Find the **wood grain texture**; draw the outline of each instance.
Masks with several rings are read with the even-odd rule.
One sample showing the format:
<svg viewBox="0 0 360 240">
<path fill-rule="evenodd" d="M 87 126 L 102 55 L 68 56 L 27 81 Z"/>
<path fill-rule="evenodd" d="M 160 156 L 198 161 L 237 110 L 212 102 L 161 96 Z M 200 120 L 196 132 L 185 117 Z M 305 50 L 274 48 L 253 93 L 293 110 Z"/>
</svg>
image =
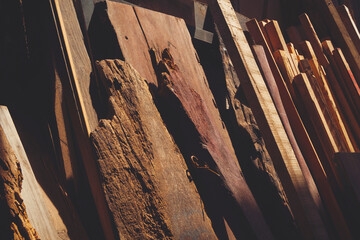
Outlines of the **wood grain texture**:
<svg viewBox="0 0 360 240">
<path fill-rule="evenodd" d="M 331 64 L 328 68 L 332 68 L 334 71 L 326 71 L 329 73 L 334 73 L 333 77 L 329 76 L 328 81 L 329 79 L 329 84 L 335 96 L 339 106 L 341 107 L 341 112 L 344 117 L 342 118 L 346 120 L 347 124 L 345 124 L 350 135 L 352 140 L 353 144 L 358 151 L 360 144 L 360 129 L 358 119 L 358 115 L 356 111 L 353 106 L 351 106 L 347 96 L 342 88 L 340 82 L 344 82 L 341 72 L 335 61 L 334 55 L 333 54 L 334 48 L 331 41 L 327 40 L 322 43 L 324 51 L 329 59 Z M 336 73 L 336 78 L 335 76 Z"/>
<path fill-rule="evenodd" d="M 23 179 L 21 195 L 24 201 L 28 217 L 32 225 L 36 230 L 41 239 L 56 239 L 60 237 L 69 238 L 66 234 L 67 230 L 63 228 L 64 233 L 59 232 L 51 215 L 47 203 L 48 199 L 44 199 L 47 197 L 36 179 L 28 159 L 9 112 L 6 106 L 0 106 L 0 126 L 1 126 L 5 137 L 6 136 L 7 141 L 14 153 L 20 164 Z"/>
<path fill-rule="evenodd" d="M 274 163 L 278 171 L 280 179 L 286 184 L 285 189 L 296 220 L 304 236 L 310 238 L 313 233 L 320 238 L 328 238 L 326 231 L 322 227 L 320 216 L 316 214 L 316 210 L 305 214 L 308 209 L 314 209 L 315 205 L 312 199 L 290 143 L 275 107 L 267 88 L 255 61 L 243 32 L 235 17 L 235 13 L 231 5 L 230 1 L 218 1 L 214 0 L 209 2 L 210 9 L 212 13 L 221 35 L 228 50 L 236 71 L 243 84 L 245 94 L 252 108 L 257 121 L 264 137 L 265 142 L 269 147 L 270 156 L 278 161 Z M 309 228 L 313 229 L 310 234 Z"/>
<path fill-rule="evenodd" d="M 335 43 L 343 50 L 345 55 L 348 60 L 351 67 L 356 77 L 356 78 L 360 78 L 360 61 L 357 60 L 360 59 L 360 53 L 351 38 L 345 26 L 345 25 L 335 7 L 333 1 L 323 0 L 312 0 L 316 5 L 326 22 L 328 23 L 327 26 L 330 30 L 331 36 Z"/>
<path fill-rule="evenodd" d="M 287 88 L 268 46 L 256 20 L 254 19 L 246 23 L 255 43 L 263 46 L 272 72 L 278 87 L 280 95 L 292 127 L 294 133 L 304 156 L 311 171 L 320 193 L 337 231 L 340 236 L 345 239 L 350 238 L 350 233 L 342 213 L 330 185 L 328 181 L 328 177 L 325 172 L 319 157 L 307 132 L 300 117 Z"/>
<path fill-rule="evenodd" d="M 309 188 L 311 194 L 318 209 L 320 213 L 324 211 L 318 190 L 305 160 L 303 156 L 299 147 L 292 129 L 279 93 L 279 91 L 267 60 L 265 52 L 263 46 L 259 45 L 254 45 L 252 46 L 254 54 L 256 58 L 259 66 L 262 71 L 265 80 L 275 105 L 285 129 L 292 147 L 300 166 Z"/>
<path fill-rule="evenodd" d="M 36 240 L 40 239 L 36 231 L 32 226 L 28 218 L 25 205 L 21 195 L 21 193 L 23 178 L 21 167 L 9 143 L 1 125 L 0 127 L 0 189 L 1 187 L 0 196 L 0 214 L 1 218 L 0 223 L 0 238 L 5 239 L 23 239 Z"/>
<path fill-rule="evenodd" d="M 79 150 L 85 168 L 100 220 L 106 239 L 114 239 L 112 227 L 105 201 L 105 197 L 100 185 L 94 154 L 91 150 L 89 138 L 90 133 L 94 130 L 98 123 L 98 118 L 92 101 L 92 97 L 90 93 L 92 85 L 96 85 L 95 80 L 92 76 L 92 64 L 85 44 L 83 35 L 77 17 L 73 2 L 70 0 L 58 1 L 60 0 L 51 0 L 49 1 L 52 12 L 56 30 L 60 44 L 61 56 L 65 66 L 67 81 L 65 86 L 69 95 L 66 99 L 68 103 L 70 116 Z"/>
<path fill-rule="evenodd" d="M 194 185 L 186 176 L 186 164 L 174 142 L 167 130 L 155 105 L 146 82 L 129 64 L 116 60 L 106 60 L 98 63 L 99 72 L 109 95 L 109 105 L 111 114 L 107 120 L 101 120 L 96 130 L 90 135 L 98 158 L 98 163 L 101 174 L 102 184 L 118 237 L 129 239 L 169 239 L 173 238 L 178 239 L 186 238 L 197 239 L 216 239 L 208 217 L 203 218 L 203 209 Z"/>
</svg>

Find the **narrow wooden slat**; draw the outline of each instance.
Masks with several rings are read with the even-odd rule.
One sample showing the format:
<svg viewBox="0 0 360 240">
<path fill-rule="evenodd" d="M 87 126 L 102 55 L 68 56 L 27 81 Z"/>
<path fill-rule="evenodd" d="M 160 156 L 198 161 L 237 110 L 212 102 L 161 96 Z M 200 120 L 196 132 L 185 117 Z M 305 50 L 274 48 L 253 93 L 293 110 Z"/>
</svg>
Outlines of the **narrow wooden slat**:
<svg viewBox="0 0 360 240">
<path fill-rule="evenodd" d="M 316 59 L 311 59 L 307 62 L 309 62 L 312 72 L 317 80 L 318 85 L 319 87 L 319 91 L 324 97 L 329 114 L 333 124 L 334 130 L 334 135 L 337 139 L 339 148 L 343 151 L 348 151 L 353 152 L 354 148 L 351 142 L 348 134 L 346 130 L 342 119 L 340 115 L 338 107 L 335 101 L 332 93 L 329 87 L 328 82 L 322 68 L 319 64 Z"/>
<path fill-rule="evenodd" d="M 309 169 L 301 151 L 299 147 L 292 129 L 288 118 L 283 104 L 280 95 L 276 82 L 272 73 L 268 62 L 266 56 L 263 46 L 259 45 L 253 45 L 252 47 L 259 66 L 261 69 L 268 88 L 280 117 L 293 149 L 300 166 L 309 188 L 311 194 L 318 208 L 322 213 L 323 209 L 319 193 Z"/>
<path fill-rule="evenodd" d="M 102 192 L 94 154 L 91 147 L 89 139 L 90 134 L 96 127 L 98 123 L 98 117 L 92 103 L 92 98 L 90 94 L 90 86 L 94 79 L 91 79 L 93 68 L 85 44 L 79 23 L 76 14 L 72 0 L 49 0 L 60 44 L 61 53 L 66 67 L 68 81 L 66 86 L 68 95 L 67 97 L 68 105 L 73 107 L 69 111 L 75 135 L 84 165 L 89 181 L 91 189 L 106 239 L 115 239 L 109 214 L 106 206 L 104 193 Z"/>
<path fill-rule="evenodd" d="M 299 43 L 301 51 L 305 58 L 310 59 L 316 59 L 316 56 L 314 51 L 309 41 L 304 41 Z"/>
<path fill-rule="evenodd" d="M 360 78 L 360 54 L 350 36 L 343 22 L 332 1 L 324 0 L 311 0 L 318 4 L 317 5 L 320 13 L 323 14 L 324 18 L 331 33 L 332 37 L 337 45 L 342 48 L 346 57 L 348 60 L 353 72 L 357 78 Z"/>
<path fill-rule="evenodd" d="M 353 108 L 349 103 L 346 96 L 339 83 L 339 81 L 343 81 L 340 70 L 335 61 L 333 54 L 334 48 L 330 40 L 327 40 L 322 43 L 325 52 L 331 63 L 331 65 L 327 68 L 333 68 L 337 76 L 332 78 L 328 75 L 329 84 L 336 98 L 342 114 L 343 114 L 343 119 L 346 119 L 347 123 L 345 126 L 350 134 L 353 144 L 358 152 L 359 151 L 360 141 L 360 135 L 359 118 L 356 117 L 357 115 Z M 332 71 L 327 71 L 330 73 Z"/>
<path fill-rule="evenodd" d="M 353 17 L 352 17 L 348 7 L 345 5 L 341 5 L 336 8 L 340 17 L 344 24 L 350 36 L 352 41 L 359 52 L 360 52 L 360 34 L 359 30 L 354 21 Z"/>
<path fill-rule="evenodd" d="M 295 76 L 297 72 L 297 69 L 289 52 L 284 38 L 279 25 L 277 21 L 275 20 L 270 20 L 272 21 L 267 24 L 266 23 L 265 29 L 269 38 L 270 43 L 272 46 L 273 52 L 278 50 L 282 50 L 286 51 L 284 52 L 286 56 L 289 60 L 290 66 Z"/>
<path fill-rule="evenodd" d="M 291 67 L 291 64 L 289 59 L 288 56 L 284 50 L 278 50 L 273 53 L 273 55 L 275 60 L 279 68 L 286 83 L 288 89 L 293 99 L 296 99 L 292 84 L 292 82 L 294 78 L 296 75 Z"/>
<path fill-rule="evenodd" d="M 342 49 L 336 48 L 333 52 L 334 57 L 337 64 L 345 81 L 343 83 L 343 89 L 346 89 L 349 95 L 349 97 L 352 101 L 356 109 L 355 111 L 360 111 L 360 89 L 356 80 L 341 50 Z"/>
<path fill-rule="evenodd" d="M 265 39 L 256 20 L 253 19 L 247 23 L 248 29 L 255 43 L 263 46 L 272 72 L 276 82 L 283 103 L 289 119 L 291 126 L 301 150 L 313 175 L 321 196 L 330 214 L 332 220 L 339 235 L 340 236 L 345 239 L 350 239 L 350 234 L 344 218 L 333 193 L 328 181 L 322 165 L 312 143 L 295 106 L 281 74 Z"/>
<path fill-rule="evenodd" d="M 295 155 L 270 95 L 252 54 L 244 34 L 237 19 L 233 8 L 230 1 L 226 0 L 213 0 L 209 2 L 210 9 L 214 18 L 234 66 L 235 70 L 242 82 L 244 92 L 249 102 L 264 138 L 265 142 L 269 148 L 269 152 L 278 171 L 280 179 L 285 183 L 284 188 L 287 195 L 296 220 L 304 236 L 309 239 L 315 236 L 320 239 L 324 239 L 328 238 L 327 232 L 323 227 L 323 225 L 314 203 L 299 165 L 296 159 Z"/>
<path fill-rule="evenodd" d="M 307 77 L 305 73 L 303 73 L 297 76 L 296 76 L 293 83 L 297 93 L 303 104 L 304 109 L 311 121 L 311 122 L 320 141 L 324 151 L 327 157 L 327 162 L 331 168 L 338 184 L 340 182 L 338 177 L 336 173 L 336 170 L 331 160 L 336 152 L 339 152 L 339 149 L 337 145 L 333 135 L 319 104 L 316 98 L 315 94 Z"/>
</svg>

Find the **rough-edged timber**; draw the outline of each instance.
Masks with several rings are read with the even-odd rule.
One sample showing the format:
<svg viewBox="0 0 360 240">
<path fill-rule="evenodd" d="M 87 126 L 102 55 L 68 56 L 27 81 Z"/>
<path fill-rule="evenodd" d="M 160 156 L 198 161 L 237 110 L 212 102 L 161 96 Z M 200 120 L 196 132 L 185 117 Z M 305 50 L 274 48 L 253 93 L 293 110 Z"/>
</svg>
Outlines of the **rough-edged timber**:
<svg viewBox="0 0 360 240">
<path fill-rule="evenodd" d="M 20 162 L 18 160 L 8 141 L 2 126 L 0 126 L 0 203 L 0 239 L 24 239 L 35 240 L 39 239 L 37 232 L 32 226 L 27 216 L 26 207 L 22 198 L 21 193 L 23 178 Z"/>
<path fill-rule="evenodd" d="M 243 88 L 246 96 L 251 106 L 258 124 L 263 135 L 271 157 L 283 183 L 294 215 L 300 229 L 305 238 L 309 238 L 327 239 L 328 235 L 310 193 L 303 175 L 297 161 L 288 138 L 262 76 L 253 56 L 249 45 L 237 19 L 233 8 L 230 1 L 224 0 L 210 0 L 209 5 L 210 9 L 226 46 L 228 50 L 236 72 L 243 83 Z"/>
<path fill-rule="evenodd" d="M 283 78 L 271 52 L 264 36 L 256 19 L 253 19 L 247 23 L 248 29 L 255 43 L 263 46 L 266 54 L 269 65 L 274 77 L 283 103 L 288 117 L 297 141 L 311 171 L 320 193 L 337 231 L 338 235 L 344 238 L 350 238 L 350 233 L 346 224 L 345 220 L 330 186 L 318 155 L 308 134 L 301 119 L 283 79 Z"/>
<path fill-rule="evenodd" d="M 120 239 L 181 239 L 185 238 L 198 239 L 216 239 L 209 218 L 203 215 L 203 208 L 194 184 L 189 181 L 186 171 L 187 167 L 181 154 L 167 130 L 155 105 L 146 82 L 129 64 L 118 60 L 104 60 L 97 64 L 100 75 L 109 96 L 109 118 L 101 120 L 95 131 L 90 135 L 96 154 L 103 187 L 115 228 L 116 234 Z"/>
</svg>

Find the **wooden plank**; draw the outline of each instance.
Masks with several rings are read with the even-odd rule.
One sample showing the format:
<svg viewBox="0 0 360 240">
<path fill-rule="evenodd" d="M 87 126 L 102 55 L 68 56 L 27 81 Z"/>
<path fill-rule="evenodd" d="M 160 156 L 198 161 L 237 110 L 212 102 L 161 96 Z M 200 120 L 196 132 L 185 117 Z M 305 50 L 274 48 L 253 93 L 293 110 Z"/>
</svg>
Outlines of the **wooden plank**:
<svg viewBox="0 0 360 240">
<path fill-rule="evenodd" d="M 339 15 L 349 34 L 351 38 L 351 39 L 358 51 L 359 53 L 360 51 L 360 34 L 359 30 L 354 21 L 353 17 L 352 17 L 348 7 L 345 5 L 341 5 L 336 8 Z"/>
<path fill-rule="evenodd" d="M 299 31 L 297 26 L 291 26 L 285 30 L 290 40 L 296 47 L 299 51 L 301 49 L 299 45 L 300 42 L 304 41 L 304 40 L 301 35 Z"/>
<path fill-rule="evenodd" d="M 341 50 L 342 49 L 336 48 L 333 52 L 334 57 L 336 62 L 345 81 L 343 83 L 343 89 L 347 92 L 348 92 L 349 99 L 351 99 L 353 104 L 355 107 L 355 111 L 360 111 L 360 89 L 356 80 Z"/>
<path fill-rule="evenodd" d="M 102 184 L 107 195 L 107 202 L 115 227 L 116 234 L 119 238 L 132 239 L 163 239 L 170 238 L 179 239 L 190 236 L 195 239 L 216 239 L 209 218 L 204 215 L 201 203 L 194 184 L 190 182 L 186 174 L 187 168 L 185 161 L 166 127 L 154 102 L 148 86 L 143 78 L 129 64 L 119 60 L 104 60 L 97 64 L 99 72 L 108 95 L 110 112 L 106 119 L 102 120 L 97 128 L 90 136 L 97 155 L 97 160 L 102 177 Z"/>
<path fill-rule="evenodd" d="M 330 214 L 332 220 L 339 235 L 343 238 L 348 239 L 350 235 L 349 231 L 341 211 L 336 200 L 328 181 L 322 165 L 312 143 L 295 106 L 289 92 L 286 87 L 285 83 L 272 55 L 258 24 L 256 20 L 254 19 L 247 23 L 248 29 L 255 43 L 263 46 L 272 72 L 278 87 L 281 98 L 297 141 L 304 156 L 310 169 L 313 174 L 313 176 L 323 200 Z"/>
<path fill-rule="evenodd" d="M 324 212 L 323 211 L 322 203 L 320 198 L 319 193 L 309 169 L 299 147 L 292 129 L 279 93 L 279 91 L 267 60 L 263 46 L 259 45 L 253 45 L 252 48 L 253 48 L 254 56 L 256 57 L 258 64 L 262 71 L 263 75 L 275 105 L 290 141 L 291 145 L 294 150 L 294 152 L 307 183 L 308 187 L 316 205 L 320 212 Z"/>
<path fill-rule="evenodd" d="M 322 0 L 313 0 L 317 5 L 320 13 L 323 14 L 325 20 L 328 24 L 327 25 L 331 33 L 333 39 L 338 46 L 343 50 L 345 55 L 348 60 L 352 70 L 358 80 L 360 77 L 360 61 L 357 60 L 360 59 L 360 54 L 350 36 L 343 22 L 332 1 Z"/>
<path fill-rule="evenodd" d="M 17 159 L 8 141 L 3 129 L 0 124 L 0 160 L 1 164 L 0 171 L 0 186 L 1 190 L 0 197 L 0 211 L 1 215 L 0 238 L 5 239 L 40 239 L 36 231 L 31 224 L 28 218 L 26 208 L 21 193 L 23 178 L 20 162 Z"/>
<path fill-rule="evenodd" d="M 256 236 L 261 235 L 271 238 L 272 235 L 253 196 L 244 179 L 241 175 L 241 170 L 230 140 L 229 136 L 222 123 L 211 92 L 206 82 L 206 77 L 202 68 L 198 61 L 196 52 L 192 45 L 188 31 L 183 21 L 175 18 L 154 12 L 150 15 L 148 11 L 140 8 L 134 8 L 135 12 L 139 19 L 139 23 L 147 40 L 149 47 L 161 60 L 167 64 L 169 76 L 167 78 L 171 86 L 171 91 L 177 101 L 172 103 L 175 108 L 178 100 L 182 105 L 182 107 L 186 113 L 184 117 L 189 119 L 195 126 L 197 134 L 203 139 L 207 139 L 206 142 L 201 143 L 208 152 L 210 159 L 207 161 L 213 161 L 218 171 L 224 178 L 223 183 L 228 189 L 235 204 L 235 209 L 241 209 L 248 224 L 250 233 Z M 234 234 L 239 238 L 247 232 L 242 232 L 233 225 L 237 220 L 238 216 L 233 219 L 226 219 Z M 194 152 L 199 155 L 199 159 L 205 159 L 209 158 L 198 151 Z M 190 146 L 184 146 L 182 150 L 189 151 Z M 162 100 L 171 103 L 171 98 L 165 98 Z M 158 33 L 157 29 L 162 29 L 162 34 Z M 221 200 L 218 204 L 228 204 Z M 161 68 L 155 72 L 165 71 Z M 165 87 L 166 86 L 163 82 L 160 86 Z M 171 57 L 165 54 L 171 53 Z M 203 103 L 197 104 L 199 100 Z M 184 125 L 179 125 L 180 129 Z M 263 231 L 260 235 L 258 231 Z M 176 65 L 176 68 L 170 67 Z M 167 109 L 167 112 L 173 110 Z M 249 210 L 248 206 L 252 206 Z"/>
<path fill-rule="evenodd" d="M 286 43 L 278 23 L 276 20 L 270 20 L 272 21 L 267 24 L 266 23 L 265 29 L 269 38 L 270 43 L 272 46 L 273 52 L 274 52 L 278 50 L 282 50 L 286 51 L 284 52 L 289 61 L 290 66 L 294 75 L 298 72 L 297 68 L 294 63 L 292 58 L 289 53 Z"/>
<path fill-rule="evenodd" d="M 337 140 L 339 148 L 343 151 L 347 151 L 354 152 L 354 148 L 351 142 L 348 134 L 346 130 L 342 119 L 340 115 L 338 107 L 333 97 L 333 95 L 330 89 L 324 72 L 322 68 L 319 64 L 316 59 L 311 59 L 307 62 L 309 62 L 312 72 L 317 80 L 317 84 L 325 102 L 330 115 L 329 116 L 332 122 L 333 131 L 334 135 Z"/>
<path fill-rule="evenodd" d="M 296 101 L 296 96 L 293 89 L 292 82 L 293 80 L 296 75 L 292 70 L 290 61 L 285 51 L 281 50 L 278 50 L 273 53 L 273 55 L 275 60 L 277 64 L 286 83 L 288 89 L 293 99 Z"/>
<path fill-rule="evenodd" d="M 107 207 L 106 208 L 105 197 L 100 185 L 98 172 L 93 152 L 91 151 L 91 147 L 89 139 L 90 133 L 94 130 L 98 123 L 98 117 L 92 103 L 92 98 L 90 94 L 90 88 L 92 84 L 96 84 L 96 80 L 92 78 L 92 65 L 84 41 L 83 35 L 79 24 L 77 18 L 72 0 L 49 0 L 59 40 L 61 52 L 67 73 L 67 82 L 66 86 L 68 95 L 66 99 L 71 107 L 69 110 L 72 123 L 78 145 L 85 168 L 100 220 L 106 239 L 115 239 L 113 230 Z"/>
<path fill-rule="evenodd" d="M 336 152 L 339 152 L 339 149 L 337 145 L 333 135 L 319 104 L 316 98 L 315 94 L 307 77 L 306 74 L 303 73 L 297 76 L 296 76 L 293 83 L 297 93 L 302 101 L 305 111 L 310 119 L 313 126 L 323 149 L 327 157 L 327 163 L 331 168 L 336 179 L 336 183 L 340 183 L 339 177 L 336 173 L 336 169 L 331 160 Z"/>
<path fill-rule="evenodd" d="M 285 131 L 270 95 L 252 54 L 244 34 L 238 22 L 230 1 L 220 0 L 221 1 L 214 0 L 209 2 L 209 6 L 229 54 L 234 66 L 235 70 L 242 82 L 245 94 L 254 112 L 255 117 L 266 142 L 270 154 L 278 171 L 280 179 L 285 183 L 284 188 L 287 195 L 296 220 L 298 225 L 305 237 L 310 238 L 314 235 L 321 239 L 327 238 L 327 231 L 323 229 L 320 217 L 316 210 L 311 212 L 307 212 L 311 209 L 316 208 L 308 189 L 306 185 L 306 181 L 303 176 Z M 309 231 L 310 227 L 314 231 Z"/>
<path fill-rule="evenodd" d="M 356 114 L 356 110 L 350 105 L 344 92 L 341 87 L 339 82 L 342 81 L 342 75 L 339 68 L 336 63 L 333 54 L 334 48 L 330 40 L 327 40 L 322 43 L 325 52 L 332 65 L 327 68 L 333 68 L 337 76 L 332 78 L 328 77 L 330 87 L 331 87 L 333 92 L 336 97 L 336 99 L 343 115 L 343 119 L 346 119 L 347 123 L 345 126 L 350 134 L 352 141 L 353 145 L 358 151 L 360 142 L 360 129 L 358 119 Z"/>
<path fill-rule="evenodd" d="M 299 43 L 301 51 L 305 58 L 310 59 L 317 59 L 314 51 L 309 41 L 304 41 Z"/>
<path fill-rule="evenodd" d="M 25 203 L 27 214 L 31 224 L 36 230 L 40 238 L 45 239 L 56 239 L 60 237 L 59 233 L 54 221 L 47 204 L 49 200 L 45 198 L 46 196 L 41 187 L 37 181 L 18 134 L 7 107 L 3 106 L 0 106 L 0 125 L 3 130 L 8 142 L 20 164 L 23 177 L 23 181 L 21 195 Z M 67 229 L 60 229 L 66 233 Z M 60 220 L 54 218 L 58 221 Z"/>
</svg>

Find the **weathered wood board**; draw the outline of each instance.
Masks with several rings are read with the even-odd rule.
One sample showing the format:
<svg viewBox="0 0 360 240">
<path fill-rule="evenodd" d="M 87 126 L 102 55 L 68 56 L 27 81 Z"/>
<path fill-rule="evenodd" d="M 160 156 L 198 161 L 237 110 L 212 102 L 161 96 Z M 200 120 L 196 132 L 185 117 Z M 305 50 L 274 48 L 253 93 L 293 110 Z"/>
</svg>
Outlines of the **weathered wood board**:
<svg viewBox="0 0 360 240">
<path fill-rule="evenodd" d="M 188 132 L 185 143 L 178 146 L 183 153 L 186 160 L 191 162 L 194 156 L 202 162 L 206 161 L 216 173 L 213 177 L 211 173 L 209 177 L 220 184 L 211 188 L 211 184 L 205 184 L 205 175 L 198 182 L 203 181 L 204 185 L 200 185 L 208 189 L 209 193 L 205 193 L 205 205 L 212 205 L 208 202 L 216 202 L 224 209 L 229 208 L 221 214 L 227 214 L 226 219 L 231 229 L 237 237 L 246 236 L 247 231 L 253 238 L 257 233 L 269 237 L 271 234 L 255 201 L 243 177 L 228 134 L 224 128 L 206 79 L 191 41 L 189 33 L 183 20 L 144 9 L 107 1 L 105 6 L 97 5 L 98 10 L 106 8 L 106 12 L 94 12 L 100 15 L 94 17 L 89 29 L 91 38 L 96 56 L 104 56 L 100 46 L 96 45 L 96 31 L 102 30 L 96 28 L 101 18 L 95 19 L 100 16 L 107 18 L 116 35 L 115 48 L 121 49 L 122 57 L 128 62 L 150 83 L 156 86 L 160 85 L 158 78 L 161 72 L 156 62 L 170 51 L 177 70 L 169 73 L 173 89 L 178 89 L 174 97 L 174 102 L 170 98 L 162 101 L 174 104 L 173 108 L 177 108 L 179 103 L 184 107 L 175 114 L 183 114 L 184 122 L 177 122 L 179 131 L 173 134 L 177 144 L 182 143 L 178 136 L 179 132 Z M 236 214 L 230 210 L 230 204 L 234 204 L 236 212 L 241 211 L 250 227 L 246 227 L 239 222 L 242 217 L 242 213 Z M 226 188 L 230 196 L 222 195 L 215 197 L 215 189 L 219 188 L 222 193 Z M 195 128 L 184 130 L 187 120 Z M 162 114 L 169 115 L 168 111 L 161 110 Z M 235 220 L 229 220 L 229 214 L 233 216 Z M 193 107 L 195 102 L 199 109 Z M 110 34 L 106 37 L 111 37 L 115 34 Z M 129 22 L 128 26 L 122 22 Z M 216 209 L 217 214 L 222 211 Z M 215 204 L 210 209 L 214 210 Z M 161 84 L 164 84 L 161 76 Z M 221 175 L 219 179 L 216 174 Z"/>
<path fill-rule="evenodd" d="M 17 159 L 9 143 L 1 125 L 0 126 L 0 190 L 1 188 L 0 197 L 0 214 L 1 218 L 0 231 L 0 239 L 22 239 L 37 240 L 39 237 L 36 231 L 31 224 L 28 218 L 26 208 L 23 200 L 21 196 L 21 192 L 23 180 L 23 177 L 20 163 Z"/>
<path fill-rule="evenodd" d="M 101 175 L 103 189 L 105 193 L 110 213 L 114 221 L 116 234 L 119 238 L 134 239 L 166 239 L 170 238 L 181 239 L 185 238 L 198 239 L 216 239 L 209 218 L 203 215 L 203 208 L 194 184 L 190 182 L 186 174 L 187 166 L 181 154 L 167 130 L 155 105 L 146 82 L 129 64 L 118 60 L 105 60 L 98 63 L 99 72 L 109 95 L 110 116 L 100 121 L 99 125 L 90 136 L 98 158 L 98 164 Z"/>
<path fill-rule="evenodd" d="M 8 142 L 20 164 L 22 170 L 23 180 L 21 195 L 24 201 L 28 217 L 32 225 L 36 230 L 41 239 L 57 239 L 64 235 L 68 238 L 66 234 L 67 231 L 64 225 L 59 228 L 54 224 L 59 222 L 59 216 L 55 216 L 55 223 L 48 207 L 47 202 L 50 202 L 46 195 L 37 181 L 18 134 L 7 107 L 3 106 L 0 106 L 0 123 Z"/>
</svg>

